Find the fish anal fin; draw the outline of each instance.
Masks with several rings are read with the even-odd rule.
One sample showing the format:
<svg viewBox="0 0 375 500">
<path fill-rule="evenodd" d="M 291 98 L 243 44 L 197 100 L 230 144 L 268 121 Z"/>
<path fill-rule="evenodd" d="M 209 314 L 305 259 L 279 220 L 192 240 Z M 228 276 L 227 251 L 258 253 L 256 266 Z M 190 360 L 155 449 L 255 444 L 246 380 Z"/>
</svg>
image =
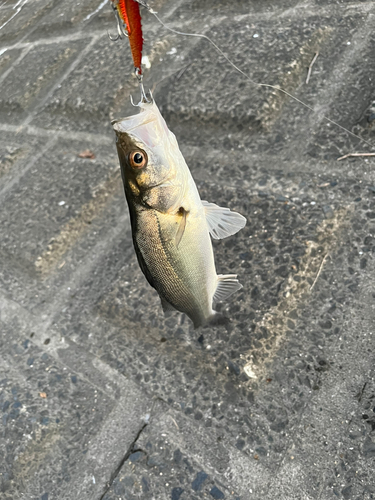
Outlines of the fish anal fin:
<svg viewBox="0 0 375 500">
<path fill-rule="evenodd" d="M 218 280 L 217 287 L 215 293 L 213 297 L 213 302 L 220 302 L 224 301 L 231 295 L 237 291 L 242 288 L 242 286 L 237 279 L 237 275 L 217 275 Z"/>
<path fill-rule="evenodd" d="M 205 210 L 206 219 L 211 236 L 215 239 L 223 239 L 236 233 L 246 225 L 246 218 L 240 214 L 232 211 L 228 208 L 219 207 L 218 205 L 201 200 Z"/>
<path fill-rule="evenodd" d="M 182 206 L 177 213 L 181 216 L 181 220 L 176 234 L 175 241 L 176 246 L 178 249 L 179 243 L 180 243 L 182 238 L 185 231 L 186 226 L 187 212 Z"/>
</svg>

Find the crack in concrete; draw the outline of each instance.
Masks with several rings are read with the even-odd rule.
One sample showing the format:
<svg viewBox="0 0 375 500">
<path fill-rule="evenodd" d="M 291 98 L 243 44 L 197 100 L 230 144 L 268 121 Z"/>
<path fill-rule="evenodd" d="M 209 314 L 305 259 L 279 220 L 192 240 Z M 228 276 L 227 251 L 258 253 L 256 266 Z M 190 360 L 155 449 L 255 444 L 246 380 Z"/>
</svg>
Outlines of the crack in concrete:
<svg viewBox="0 0 375 500">
<path fill-rule="evenodd" d="M 134 439 L 128 448 L 126 452 L 111 475 L 110 479 L 106 482 L 105 488 L 99 500 L 103 500 L 110 489 L 117 476 L 118 476 L 122 468 L 131 455 L 137 451 L 143 451 L 148 457 L 148 453 L 140 447 L 136 447 L 137 442 L 145 428 L 150 424 L 153 412 L 156 405 L 158 401 L 162 401 L 165 405 L 166 403 L 163 398 L 157 396 L 153 398 L 153 403 L 150 410 L 149 414 L 146 414 L 145 419 L 144 417 L 145 422 L 139 430 Z"/>
<path fill-rule="evenodd" d="M 358 402 L 361 403 L 367 384 L 367 381 L 366 381 L 361 389 L 357 395 Z"/>
<path fill-rule="evenodd" d="M 148 422 L 145 422 L 138 432 L 135 438 L 131 444 L 123 457 L 120 461 L 116 468 L 113 472 L 108 482 L 106 483 L 104 491 L 99 500 L 103 500 L 110 489 L 114 481 L 120 472 L 123 466 L 133 452 L 138 451 L 135 447 L 138 440 L 144 429 L 148 426 Z"/>
</svg>

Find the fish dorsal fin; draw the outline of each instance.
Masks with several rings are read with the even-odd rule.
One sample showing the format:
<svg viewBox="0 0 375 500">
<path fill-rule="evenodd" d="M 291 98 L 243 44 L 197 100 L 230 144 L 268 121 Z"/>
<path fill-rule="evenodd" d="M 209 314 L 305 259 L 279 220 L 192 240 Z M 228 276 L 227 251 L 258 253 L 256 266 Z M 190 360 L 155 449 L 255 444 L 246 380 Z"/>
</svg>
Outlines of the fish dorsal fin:
<svg viewBox="0 0 375 500">
<path fill-rule="evenodd" d="M 242 288 L 242 286 L 237 279 L 237 275 L 217 275 L 218 280 L 217 287 L 215 293 L 213 297 L 213 302 L 221 302 L 227 299 L 231 295 L 235 292 Z"/>
<path fill-rule="evenodd" d="M 178 213 L 181 215 L 181 220 L 176 234 L 175 241 L 176 246 L 178 249 L 179 243 L 180 243 L 184 233 L 186 225 L 186 220 L 187 214 L 186 210 L 182 207 L 181 206 Z"/>
<path fill-rule="evenodd" d="M 236 212 L 231 211 L 229 208 L 224 208 L 212 203 L 201 200 L 205 210 L 206 218 L 211 236 L 215 239 L 223 239 L 236 233 L 246 225 L 246 218 Z"/>
</svg>

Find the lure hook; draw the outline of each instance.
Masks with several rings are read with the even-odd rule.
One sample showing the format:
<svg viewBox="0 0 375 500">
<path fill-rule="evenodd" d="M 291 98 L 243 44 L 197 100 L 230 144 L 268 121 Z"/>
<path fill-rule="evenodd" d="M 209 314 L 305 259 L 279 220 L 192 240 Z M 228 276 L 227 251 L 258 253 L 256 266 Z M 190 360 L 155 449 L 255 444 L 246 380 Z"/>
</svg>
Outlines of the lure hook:
<svg viewBox="0 0 375 500">
<path fill-rule="evenodd" d="M 149 97 L 148 97 L 145 91 L 143 83 L 143 76 L 140 68 L 135 68 L 135 74 L 137 78 L 139 85 L 141 96 L 141 102 L 144 103 L 152 103 L 153 101 L 151 90 L 149 94 L 151 96 Z"/>
<path fill-rule="evenodd" d="M 125 31 L 123 23 L 120 17 L 117 9 L 115 5 L 113 4 L 112 3 L 112 7 L 116 20 L 117 30 L 118 34 L 116 36 L 112 36 L 109 32 L 108 36 L 111 41 L 116 41 L 123 38 L 124 37 L 129 37 L 128 33 Z"/>
</svg>

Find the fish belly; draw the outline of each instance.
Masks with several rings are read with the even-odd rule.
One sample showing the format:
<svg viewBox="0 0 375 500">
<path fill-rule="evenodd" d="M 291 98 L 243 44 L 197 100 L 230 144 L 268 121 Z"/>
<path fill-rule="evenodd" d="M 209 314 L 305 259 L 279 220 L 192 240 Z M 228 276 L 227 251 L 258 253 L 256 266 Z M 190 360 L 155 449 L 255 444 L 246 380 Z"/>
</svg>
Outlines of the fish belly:
<svg viewBox="0 0 375 500">
<path fill-rule="evenodd" d="M 212 306 L 212 300 L 217 284 L 217 278 L 211 241 L 204 214 L 187 217 L 186 227 L 181 240 L 176 247 L 176 234 L 181 220 L 178 215 L 163 214 L 154 210 L 143 210 L 138 214 L 137 229 L 134 236 L 135 244 L 142 270 L 150 283 L 158 292 L 160 296 L 176 309 L 188 315 L 196 327 L 204 325 L 214 313 Z"/>
</svg>

